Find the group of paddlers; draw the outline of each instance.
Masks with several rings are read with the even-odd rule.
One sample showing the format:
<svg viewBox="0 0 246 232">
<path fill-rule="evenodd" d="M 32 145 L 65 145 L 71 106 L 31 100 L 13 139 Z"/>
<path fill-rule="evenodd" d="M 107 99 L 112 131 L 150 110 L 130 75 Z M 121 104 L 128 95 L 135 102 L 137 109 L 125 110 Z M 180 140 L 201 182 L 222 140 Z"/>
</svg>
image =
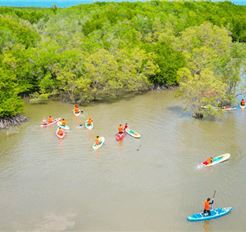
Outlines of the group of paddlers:
<svg viewBox="0 0 246 232">
<path fill-rule="evenodd" d="M 64 134 L 64 130 L 61 128 L 64 127 L 67 125 L 67 122 L 63 117 L 60 121 L 60 125 L 59 123 L 57 133 L 60 137 L 61 136 Z M 123 124 L 119 124 L 118 129 L 118 133 L 121 134 L 125 133 L 125 131 L 128 127 L 128 125 L 126 122 L 123 126 Z M 44 124 L 50 124 L 54 122 L 54 120 L 53 116 L 50 115 L 47 120 L 48 121 L 44 120 L 43 123 Z M 73 110 L 75 114 L 78 114 L 83 111 L 80 110 L 78 104 L 75 104 Z M 91 126 L 93 123 L 93 119 L 90 117 L 88 117 L 87 122 L 86 120 L 87 126 Z M 98 145 L 99 145 L 101 141 L 100 140 L 100 136 L 97 135 L 95 140 L 95 144 Z M 80 124 L 80 126 L 83 126 L 83 124 Z"/>
</svg>

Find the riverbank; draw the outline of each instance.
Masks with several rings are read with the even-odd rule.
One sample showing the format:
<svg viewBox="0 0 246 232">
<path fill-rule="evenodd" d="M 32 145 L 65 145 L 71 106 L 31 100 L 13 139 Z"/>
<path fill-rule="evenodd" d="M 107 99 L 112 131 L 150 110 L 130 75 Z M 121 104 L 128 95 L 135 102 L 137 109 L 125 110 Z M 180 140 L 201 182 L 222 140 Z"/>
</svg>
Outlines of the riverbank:
<svg viewBox="0 0 246 232">
<path fill-rule="evenodd" d="M 26 117 L 23 115 L 17 115 L 17 116 L 9 118 L 0 118 L 0 129 L 5 129 L 10 127 L 17 126 L 28 120 L 27 117 Z"/>
<path fill-rule="evenodd" d="M 166 86 L 152 86 L 148 91 L 144 91 L 136 93 L 129 93 L 118 97 L 110 98 L 103 98 L 100 100 L 93 101 L 87 102 L 83 102 L 78 105 L 83 106 L 92 106 L 96 104 L 105 103 L 111 103 L 116 102 L 123 99 L 130 99 L 136 96 L 145 94 L 151 91 L 159 91 L 174 90 L 178 88 L 178 86 L 174 86 L 170 87 Z M 22 115 L 16 115 L 18 116 L 7 118 L 0 118 L 0 129 L 4 129 L 15 126 L 18 126 L 27 121 L 28 119 L 26 116 Z M 41 105 L 46 104 L 50 101 L 56 101 L 62 103 L 67 103 L 72 104 L 74 103 L 64 97 L 64 99 L 56 97 L 57 98 L 53 97 L 48 100 L 46 98 L 45 102 L 39 101 L 35 102 L 31 101 L 33 99 L 27 98 L 22 99 L 28 104 L 32 104 Z"/>
<path fill-rule="evenodd" d="M 239 51 L 244 51 L 244 39 L 243 32 L 245 15 L 246 8 L 227 3 L 217 3 L 205 2 L 201 3 L 167 2 L 159 2 L 155 4 L 151 2 L 126 3 L 99 3 L 88 5 L 82 5 L 65 9 L 36 9 L 10 8 L 0 7 L 3 38 L 0 48 L 0 53 L 2 60 L 0 67 L 0 83 L 4 83 L 0 88 L 1 95 L 0 108 L 10 110 L 11 112 L 0 111 L 0 117 L 12 116 L 18 114 L 22 114 L 22 101 L 21 96 L 28 96 L 32 104 L 45 103 L 49 99 L 58 98 L 65 102 L 82 104 L 92 103 L 124 98 L 129 95 L 135 95 L 152 90 L 154 85 L 158 89 L 167 89 L 159 86 L 174 86 L 178 84 L 183 87 L 183 99 L 191 103 L 199 96 L 199 101 L 195 104 L 204 106 L 206 102 L 215 104 L 220 99 L 224 99 L 225 93 L 238 85 L 237 69 L 231 61 L 235 59 L 238 66 L 243 55 Z M 200 105 L 201 91 L 194 91 L 202 87 L 207 94 L 206 98 L 210 98 Z M 201 52 L 205 49 L 214 53 L 206 56 Z M 182 9 L 182 17 L 177 16 L 178 9 Z M 187 83 L 187 75 L 192 78 L 191 83 Z M 192 69 L 201 63 L 196 72 Z M 193 43 L 194 38 L 202 43 Z M 204 68 L 202 60 L 209 66 Z M 203 75 L 197 77 L 192 74 L 197 73 Z M 187 44 L 191 44 L 193 49 L 190 50 Z M 199 54 L 192 53 L 198 48 Z M 209 31 L 204 36 L 203 31 Z M 190 56 L 185 56 L 188 51 Z M 227 52 L 220 54 L 222 50 Z M 230 76 L 234 78 L 226 80 Z M 215 87 L 210 83 L 216 83 Z M 232 31 L 229 35 L 228 30 Z"/>
</svg>

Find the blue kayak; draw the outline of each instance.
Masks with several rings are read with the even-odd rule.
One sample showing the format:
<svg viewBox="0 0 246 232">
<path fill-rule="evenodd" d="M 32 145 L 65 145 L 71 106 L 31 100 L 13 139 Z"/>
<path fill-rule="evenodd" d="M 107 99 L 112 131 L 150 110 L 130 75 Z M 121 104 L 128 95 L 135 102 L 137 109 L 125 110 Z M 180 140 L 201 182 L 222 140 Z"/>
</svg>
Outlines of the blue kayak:
<svg viewBox="0 0 246 232">
<path fill-rule="evenodd" d="M 203 213 L 197 213 L 187 217 L 187 220 L 193 222 L 198 221 L 202 221 L 214 219 L 227 215 L 232 209 L 232 207 L 228 207 L 224 208 L 216 208 L 211 210 L 211 214 L 210 216 L 207 214 L 204 215 Z"/>
</svg>

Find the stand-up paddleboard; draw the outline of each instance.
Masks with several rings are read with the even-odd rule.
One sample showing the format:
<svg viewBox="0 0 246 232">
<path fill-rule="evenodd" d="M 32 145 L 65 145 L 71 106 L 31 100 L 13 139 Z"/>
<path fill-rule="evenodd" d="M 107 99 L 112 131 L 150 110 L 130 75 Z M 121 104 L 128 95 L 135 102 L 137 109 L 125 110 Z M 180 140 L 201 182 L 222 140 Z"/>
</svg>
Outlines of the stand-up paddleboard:
<svg viewBox="0 0 246 232">
<path fill-rule="evenodd" d="M 92 147 L 95 151 L 96 150 L 100 148 L 105 142 L 105 138 L 104 137 L 100 137 L 99 140 L 100 140 L 100 144 L 96 145 L 96 143 L 93 144 Z"/>
<path fill-rule="evenodd" d="M 131 129 L 127 128 L 125 129 L 126 133 L 127 133 L 133 137 L 136 138 L 141 138 L 141 135 L 137 132 Z"/>
<path fill-rule="evenodd" d="M 211 109 L 209 108 L 217 110 L 223 109 L 221 110 L 225 111 L 230 111 L 237 110 L 237 106 L 225 106 L 221 108 L 220 107 L 208 106 L 201 106 L 202 109 Z"/>
<path fill-rule="evenodd" d="M 197 213 L 187 217 L 187 220 L 191 222 L 202 221 L 214 219 L 224 216 L 231 212 L 232 208 L 233 207 L 228 207 L 226 208 L 218 208 L 212 209 L 210 210 L 211 214 L 212 215 L 204 214 L 202 213 L 204 212 Z"/>
<path fill-rule="evenodd" d="M 88 121 L 85 121 L 85 126 L 87 129 L 92 130 L 94 126 L 93 121 L 90 126 L 89 124 L 88 126 Z"/>
<path fill-rule="evenodd" d="M 246 105 L 242 106 L 244 105 L 239 104 L 241 109 L 245 109 Z"/>
<path fill-rule="evenodd" d="M 77 113 L 73 110 L 75 109 L 72 110 L 73 114 L 77 117 L 80 116 L 81 112 L 81 111 L 80 109 L 78 113 Z"/>
<path fill-rule="evenodd" d="M 59 118 L 55 118 L 57 119 L 54 119 L 52 123 L 47 123 L 49 122 L 43 123 L 39 126 L 42 128 L 45 128 L 56 124 L 59 120 L 62 120 Z"/>
<path fill-rule="evenodd" d="M 206 167 L 213 166 L 220 163 L 225 161 L 229 159 L 231 155 L 229 153 L 225 153 L 227 154 L 224 154 L 214 157 L 212 163 L 208 164 L 207 163 L 205 160 L 201 165 L 206 166 Z"/>
<path fill-rule="evenodd" d="M 221 109 L 224 111 L 230 111 L 237 110 L 237 107 L 233 106 L 234 107 L 227 106 L 229 107 L 225 107 Z"/>
<path fill-rule="evenodd" d="M 57 123 L 57 125 L 63 129 L 68 130 L 71 128 L 67 125 L 63 126 L 59 120 Z"/>
<path fill-rule="evenodd" d="M 63 130 L 62 129 L 63 133 L 64 134 L 60 135 L 58 133 L 59 128 L 58 127 L 56 131 L 56 135 L 59 139 L 63 139 L 65 136 L 65 131 Z"/>
<path fill-rule="evenodd" d="M 124 139 L 125 135 L 125 133 L 118 133 L 115 135 L 116 141 L 120 141 Z"/>
</svg>

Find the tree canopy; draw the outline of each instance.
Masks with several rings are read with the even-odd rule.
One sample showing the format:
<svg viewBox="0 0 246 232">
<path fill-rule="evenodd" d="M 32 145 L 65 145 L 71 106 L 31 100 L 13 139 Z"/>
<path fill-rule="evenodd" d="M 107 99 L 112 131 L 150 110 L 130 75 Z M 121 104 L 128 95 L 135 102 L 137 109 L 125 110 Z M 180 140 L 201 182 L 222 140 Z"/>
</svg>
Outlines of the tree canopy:
<svg viewBox="0 0 246 232">
<path fill-rule="evenodd" d="M 14 116 L 22 111 L 20 96 L 33 95 L 40 95 L 60 98 L 61 100 L 81 103 L 119 97 L 129 93 L 133 94 L 146 91 L 153 86 L 173 86 L 180 85 L 180 92 L 185 100 L 188 108 L 195 112 L 204 104 L 213 106 L 232 99 L 239 81 L 240 68 L 243 61 L 246 38 L 246 6 L 238 6 L 228 2 L 173 2 L 152 1 L 146 2 L 97 3 L 81 5 L 64 9 L 60 9 L 54 6 L 49 9 L 31 8 L 16 8 L 0 7 L 0 87 L 8 79 L 9 87 L 1 89 L 3 96 L 11 96 L 11 100 L 16 102 L 11 109 L 6 110 L 7 101 L 0 101 L 0 117 Z M 189 92 L 193 93 L 196 100 L 189 99 Z"/>
</svg>

